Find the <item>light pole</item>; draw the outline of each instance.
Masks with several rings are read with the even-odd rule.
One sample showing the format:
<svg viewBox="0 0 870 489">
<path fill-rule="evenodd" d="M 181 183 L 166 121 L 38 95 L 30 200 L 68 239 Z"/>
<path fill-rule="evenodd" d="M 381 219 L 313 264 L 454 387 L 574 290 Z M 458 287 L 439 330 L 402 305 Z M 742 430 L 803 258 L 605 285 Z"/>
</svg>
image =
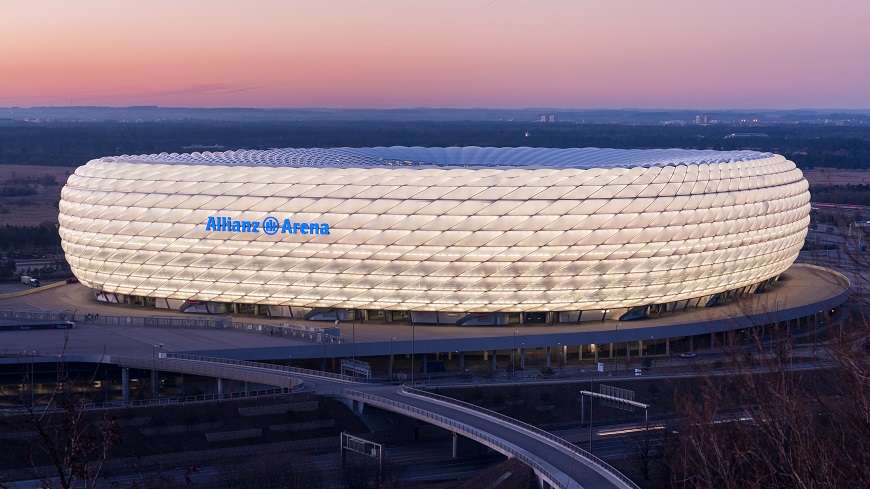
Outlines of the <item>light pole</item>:
<svg viewBox="0 0 870 489">
<path fill-rule="evenodd" d="M 393 380 L 394 358 L 393 346 L 393 342 L 396 338 L 391 336 L 389 344 L 389 380 L 391 381 Z"/>
<path fill-rule="evenodd" d="M 589 452 L 591 453 L 593 452 L 592 443 L 592 424 L 593 402 L 594 398 L 590 395 L 589 418 Z M 593 380 L 590 376 L 590 381 L 589 392 L 593 392 Z"/>
<path fill-rule="evenodd" d="M 153 396 L 155 399 L 159 397 L 159 375 L 157 367 L 158 350 L 163 348 L 164 344 L 160 343 L 152 344 L 152 386 Z"/>
<path fill-rule="evenodd" d="M 415 385 L 414 359 L 415 355 L 415 324 L 412 318 L 412 335 L 411 362 L 411 385 Z"/>
<path fill-rule="evenodd" d="M 517 329 L 515 326 L 514 330 L 513 341 L 513 350 L 511 353 L 511 374 L 512 378 L 515 374 L 516 368 L 516 357 L 518 353 L 517 350 Z"/>
</svg>

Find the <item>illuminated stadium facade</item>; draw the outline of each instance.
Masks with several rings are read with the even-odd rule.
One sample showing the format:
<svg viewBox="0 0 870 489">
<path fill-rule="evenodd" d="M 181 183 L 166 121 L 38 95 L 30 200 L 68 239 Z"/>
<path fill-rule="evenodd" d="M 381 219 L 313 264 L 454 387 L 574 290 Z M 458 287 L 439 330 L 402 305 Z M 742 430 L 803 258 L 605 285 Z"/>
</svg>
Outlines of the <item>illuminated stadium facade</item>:
<svg viewBox="0 0 870 489">
<path fill-rule="evenodd" d="M 809 221 L 809 194 L 802 173 L 783 156 L 749 151 L 508 148 L 377 148 L 289 149 L 104 157 L 78 168 L 63 188 L 59 220 L 63 247 L 74 274 L 102 300 L 200 312 L 236 312 L 324 320 L 358 317 L 370 320 L 477 325 L 638 319 L 665 311 L 714 305 L 769 285 L 794 262 L 803 244 Z"/>
</svg>

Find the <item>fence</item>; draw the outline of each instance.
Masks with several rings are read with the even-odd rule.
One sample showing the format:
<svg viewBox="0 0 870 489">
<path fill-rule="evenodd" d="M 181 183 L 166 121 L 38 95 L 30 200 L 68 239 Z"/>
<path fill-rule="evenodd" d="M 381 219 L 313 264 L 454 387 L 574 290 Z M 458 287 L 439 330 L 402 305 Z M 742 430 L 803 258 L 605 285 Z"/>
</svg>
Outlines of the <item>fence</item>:
<svg viewBox="0 0 870 489">
<path fill-rule="evenodd" d="M 290 374 L 295 374 L 300 376 L 317 378 L 345 383 L 360 383 L 361 379 L 354 377 L 342 374 L 310 369 L 243 360 L 210 357 L 192 354 L 167 352 L 159 352 L 159 359 L 195 361 L 227 366 L 231 366 L 279 372 Z"/>
<path fill-rule="evenodd" d="M 439 394 L 403 385 L 401 390 L 406 393 L 423 397 L 462 407 L 468 410 L 474 411 L 518 427 L 533 434 L 546 439 L 584 459 L 596 465 L 631 488 L 640 489 L 633 481 L 603 460 L 589 452 L 566 440 L 545 430 L 495 411 L 490 410 L 477 405 Z"/>
<path fill-rule="evenodd" d="M 338 328 L 323 328 L 289 324 L 285 323 L 273 324 L 238 322 L 225 318 L 197 318 L 146 316 L 116 316 L 96 314 L 78 314 L 74 312 L 56 311 L 24 311 L 0 310 L 0 320 L 57 321 L 69 321 L 113 327 L 147 327 L 173 329 L 224 329 L 293 338 L 318 343 L 334 344 L 343 343 Z"/>
<path fill-rule="evenodd" d="M 173 397 L 129 401 L 85 402 L 81 404 L 81 409 L 89 411 L 100 410 L 155 407 L 156 406 L 181 406 L 195 404 L 218 402 L 231 400 L 252 399 L 264 400 L 273 399 L 278 399 L 303 392 L 301 388 L 277 388 L 273 389 L 257 390 L 245 392 L 237 392 L 221 395 L 213 394 L 193 396 Z M 16 415 L 29 412 L 28 407 L 17 407 L 0 409 L 0 415 Z M 45 413 L 60 412 L 59 407 L 50 410 L 34 406 L 33 412 Z"/>
</svg>

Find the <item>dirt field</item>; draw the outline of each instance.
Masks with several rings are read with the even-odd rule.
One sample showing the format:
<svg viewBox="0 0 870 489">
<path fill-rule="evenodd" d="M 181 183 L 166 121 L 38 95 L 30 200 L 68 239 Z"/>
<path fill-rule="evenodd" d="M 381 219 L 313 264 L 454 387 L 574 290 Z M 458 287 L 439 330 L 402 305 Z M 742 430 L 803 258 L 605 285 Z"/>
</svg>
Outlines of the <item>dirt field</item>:
<svg viewBox="0 0 870 489">
<path fill-rule="evenodd" d="M 25 195 L 8 195 L 15 192 L 6 192 L 0 196 L 0 216 L 5 224 L 16 225 L 37 225 L 43 222 L 57 223 L 57 205 L 60 195 L 60 190 L 70 174 L 74 171 L 74 167 L 66 167 L 31 165 L 0 165 L 0 189 L 24 189 L 33 194 Z"/>
<path fill-rule="evenodd" d="M 832 168 L 817 168 L 812 170 L 804 171 L 804 175 L 810 185 L 821 186 L 852 185 L 865 185 L 870 184 L 870 170 L 848 170 Z"/>
</svg>

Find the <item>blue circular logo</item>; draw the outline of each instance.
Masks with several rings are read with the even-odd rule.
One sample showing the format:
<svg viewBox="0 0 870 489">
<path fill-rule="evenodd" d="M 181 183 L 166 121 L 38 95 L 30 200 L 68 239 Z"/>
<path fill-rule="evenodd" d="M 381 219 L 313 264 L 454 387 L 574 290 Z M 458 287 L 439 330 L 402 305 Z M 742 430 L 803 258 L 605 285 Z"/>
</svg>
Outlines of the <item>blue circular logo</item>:
<svg viewBox="0 0 870 489">
<path fill-rule="evenodd" d="M 269 235 L 273 235 L 277 233 L 279 229 L 279 223 L 277 219 L 273 217 L 269 216 L 263 220 L 262 227 L 265 234 Z"/>
</svg>

